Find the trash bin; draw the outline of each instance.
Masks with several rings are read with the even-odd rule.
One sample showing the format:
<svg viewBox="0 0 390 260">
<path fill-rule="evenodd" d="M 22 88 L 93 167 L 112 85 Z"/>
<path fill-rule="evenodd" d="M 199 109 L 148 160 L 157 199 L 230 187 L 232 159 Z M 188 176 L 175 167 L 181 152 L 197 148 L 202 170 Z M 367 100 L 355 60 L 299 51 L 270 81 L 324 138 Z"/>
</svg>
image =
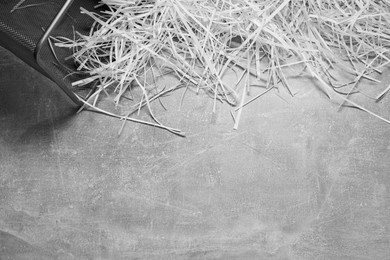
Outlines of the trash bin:
<svg viewBox="0 0 390 260">
<path fill-rule="evenodd" d="M 49 1 L 45 0 L 9 0 L 0 2 L 0 45 L 9 50 L 22 60 L 56 83 L 60 90 L 80 106 L 82 104 L 76 94 L 84 99 L 88 92 L 87 88 L 81 89 L 74 89 L 70 83 L 83 77 L 82 72 L 77 72 L 76 67 L 72 59 L 67 59 L 71 54 L 72 50 L 61 48 L 57 48 L 51 42 L 51 37 L 62 36 L 70 38 L 77 37 L 75 30 L 83 34 L 88 33 L 94 21 L 88 16 L 80 13 L 80 6 L 88 10 L 93 10 L 98 3 L 97 0 L 53 0 Z"/>
</svg>

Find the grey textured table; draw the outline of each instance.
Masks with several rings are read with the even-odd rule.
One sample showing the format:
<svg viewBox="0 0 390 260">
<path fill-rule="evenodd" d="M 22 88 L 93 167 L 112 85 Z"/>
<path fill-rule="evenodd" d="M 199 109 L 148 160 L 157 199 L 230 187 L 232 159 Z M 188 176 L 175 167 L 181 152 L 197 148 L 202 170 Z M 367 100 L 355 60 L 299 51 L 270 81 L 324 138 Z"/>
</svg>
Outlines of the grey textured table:
<svg viewBox="0 0 390 260">
<path fill-rule="evenodd" d="M 178 92 L 164 101 L 167 111 L 163 111 L 155 105 L 159 120 L 186 132 L 187 138 L 181 138 L 162 130 L 129 122 L 121 135 L 117 135 L 121 121 L 88 111 L 75 115 L 75 108 L 57 92 L 50 81 L 46 80 L 2 49 L 0 55 L 0 259 L 269 259 L 390 259 L 390 126 L 359 110 L 345 108 L 338 112 L 338 105 L 327 99 L 309 79 L 290 79 L 297 93 L 293 98 L 284 93 L 267 95 L 248 106 L 243 112 L 239 129 L 234 131 L 228 105 L 218 105 L 216 117 L 212 117 L 212 100 L 189 93 L 182 108 L 178 112 L 178 101 L 182 93 Z M 360 96 L 362 104 L 390 119 L 390 96 L 376 104 Z M 385 78 L 381 90 L 389 80 Z"/>
</svg>

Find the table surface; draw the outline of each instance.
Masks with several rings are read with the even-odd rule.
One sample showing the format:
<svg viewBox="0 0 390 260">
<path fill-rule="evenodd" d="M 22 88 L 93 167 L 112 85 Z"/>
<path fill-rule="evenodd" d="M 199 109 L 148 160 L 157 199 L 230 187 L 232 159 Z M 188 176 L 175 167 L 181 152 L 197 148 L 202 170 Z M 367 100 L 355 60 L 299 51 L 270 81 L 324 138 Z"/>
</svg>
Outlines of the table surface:
<svg viewBox="0 0 390 260">
<path fill-rule="evenodd" d="M 284 91 L 270 93 L 244 108 L 238 130 L 233 130 L 233 122 L 229 111 L 234 109 L 225 104 L 218 104 L 216 114 L 212 113 L 213 101 L 201 94 L 187 93 L 179 111 L 178 106 L 182 93 L 181 89 L 164 100 L 165 112 L 157 102 L 153 104 L 157 116 L 162 122 L 185 132 L 187 137 L 182 138 L 160 129 L 129 122 L 118 137 L 118 132 L 122 123 L 117 119 L 88 111 L 77 114 L 72 103 L 57 91 L 55 85 L 4 50 L 0 50 L 0 259 L 319 259 L 390 259 L 390 125 L 358 109 L 346 108 L 339 109 L 339 102 L 327 98 L 309 77 L 289 77 L 295 96 L 291 97 Z M 386 96 L 379 102 L 374 102 L 361 93 L 356 98 L 360 103 L 385 117 L 390 118 L 390 96 Z M 379 93 L 390 83 L 384 72 L 381 84 L 374 86 L 368 84 L 360 89 L 368 95 Z"/>
</svg>

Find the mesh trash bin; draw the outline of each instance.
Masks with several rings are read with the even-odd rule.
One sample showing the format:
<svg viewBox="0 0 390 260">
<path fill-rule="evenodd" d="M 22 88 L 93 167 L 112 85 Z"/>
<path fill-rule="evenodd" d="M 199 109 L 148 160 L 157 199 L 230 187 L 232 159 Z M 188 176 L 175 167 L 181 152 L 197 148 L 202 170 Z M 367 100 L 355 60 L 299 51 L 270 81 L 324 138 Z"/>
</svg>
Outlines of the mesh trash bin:
<svg viewBox="0 0 390 260">
<path fill-rule="evenodd" d="M 45 0 L 6 0 L 0 2 L 0 45 L 9 50 L 22 60 L 56 83 L 60 90 L 73 100 L 77 105 L 82 104 L 75 94 L 85 99 L 88 92 L 87 88 L 81 89 L 74 89 L 70 83 L 83 77 L 82 73 L 76 72 L 76 68 L 72 59 L 65 59 L 70 56 L 72 51 L 64 48 L 57 48 L 52 44 L 49 43 L 51 37 L 62 36 L 71 38 L 75 37 L 75 31 L 82 33 L 88 33 L 94 21 L 89 16 L 80 13 L 80 7 L 90 10 L 94 10 L 94 6 L 97 4 L 97 0 L 53 0 L 49 1 Z"/>
</svg>

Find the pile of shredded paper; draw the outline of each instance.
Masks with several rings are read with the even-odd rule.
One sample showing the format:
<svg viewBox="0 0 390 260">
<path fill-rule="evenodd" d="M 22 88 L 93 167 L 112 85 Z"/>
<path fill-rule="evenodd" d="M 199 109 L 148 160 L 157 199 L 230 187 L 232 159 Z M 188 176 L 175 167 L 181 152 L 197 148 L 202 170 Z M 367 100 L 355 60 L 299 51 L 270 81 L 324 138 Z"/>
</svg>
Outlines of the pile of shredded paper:
<svg viewBox="0 0 390 260">
<path fill-rule="evenodd" d="M 345 102 L 364 110 L 388 122 L 387 120 L 363 108 L 350 99 L 351 95 L 358 92 L 358 85 L 362 79 L 376 81 L 375 75 L 383 72 L 390 60 L 390 1 L 350 0 L 344 1 L 330 0 L 139 0 L 104 0 L 100 3 L 106 7 L 104 12 L 92 12 L 82 9 L 85 14 L 90 16 L 96 21 L 89 35 L 78 35 L 73 39 L 57 38 L 57 46 L 72 48 L 74 52 L 73 57 L 79 70 L 86 74 L 85 79 L 74 83 L 75 86 L 93 83 L 96 88 L 94 93 L 85 101 L 85 106 L 99 110 L 97 98 L 109 88 L 116 93 L 115 101 L 117 105 L 134 86 L 143 90 L 135 108 L 147 107 L 154 122 L 141 121 L 130 116 L 138 109 L 131 110 L 118 118 L 159 126 L 175 133 L 180 131 L 161 124 L 153 114 L 150 107 L 150 102 L 172 91 L 181 88 L 203 91 L 214 100 L 214 105 L 219 102 L 225 102 L 236 107 L 240 111 L 245 105 L 271 90 L 282 87 L 291 92 L 285 73 L 285 68 L 297 66 L 319 81 L 322 88 L 330 97 L 335 94 Z M 168 75 L 175 77 L 178 83 L 167 90 L 158 86 L 159 79 Z M 251 78 L 257 79 L 257 85 L 264 90 L 256 96 L 250 97 L 246 94 L 251 86 Z M 340 82 L 331 72 L 341 69 L 353 77 L 350 82 Z M 237 74 L 237 81 L 226 80 L 226 74 L 233 72 Z M 378 91 L 378 99 L 383 97 L 389 89 Z"/>
</svg>

